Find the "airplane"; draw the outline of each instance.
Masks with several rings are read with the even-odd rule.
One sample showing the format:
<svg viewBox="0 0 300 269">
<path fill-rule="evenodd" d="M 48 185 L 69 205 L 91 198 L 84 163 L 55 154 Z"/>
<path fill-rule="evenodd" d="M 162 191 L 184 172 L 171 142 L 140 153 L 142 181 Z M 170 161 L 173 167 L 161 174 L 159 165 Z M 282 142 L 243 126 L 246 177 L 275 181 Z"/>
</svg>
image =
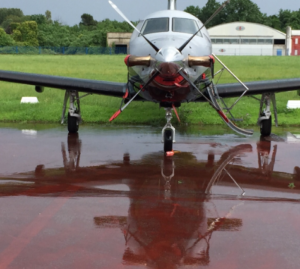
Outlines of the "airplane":
<svg viewBox="0 0 300 269">
<path fill-rule="evenodd" d="M 128 83 L 121 83 L 34 74 L 0 70 L 0 80 L 10 82 L 34 85 L 36 92 L 41 93 L 47 87 L 65 90 L 65 95 L 61 120 L 63 124 L 69 99 L 68 120 L 68 133 L 78 133 L 81 118 L 80 99 L 89 94 L 97 94 L 118 97 L 122 99 L 120 109 L 110 118 L 111 122 L 124 111 L 132 101 L 148 101 L 156 103 L 166 111 L 166 118 L 167 122 L 162 131 L 162 140 L 165 152 L 172 152 L 175 139 L 175 129 L 171 123 L 173 110 L 180 122 L 176 108 L 180 107 L 182 103 L 197 102 L 208 102 L 219 115 L 227 126 L 239 134 L 249 136 L 253 134 L 253 130 L 247 130 L 237 127 L 228 116 L 235 105 L 245 96 L 261 95 L 258 123 L 262 136 L 270 136 L 272 127 L 271 102 L 273 103 L 275 123 L 278 124 L 275 93 L 300 89 L 300 78 L 250 82 L 245 84 L 239 79 L 232 72 L 217 56 L 212 53 L 212 43 L 206 25 L 223 10 L 230 0 L 225 1 L 204 24 L 197 18 L 187 13 L 176 9 L 176 0 L 168 0 L 168 9 L 150 14 L 135 27 L 115 4 L 110 0 L 109 3 L 134 29 L 130 42 L 130 54 L 126 56 L 125 63 L 128 69 Z M 221 74 L 226 69 L 239 83 L 215 85 L 214 76 Z M 232 106 L 228 107 L 222 98 L 238 97 Z M 222 69 L 216 73 L 214 69 L 216 59 L 222 65 Z M 86 93 L 79 97 L 79 92 Z"/>
</svg>

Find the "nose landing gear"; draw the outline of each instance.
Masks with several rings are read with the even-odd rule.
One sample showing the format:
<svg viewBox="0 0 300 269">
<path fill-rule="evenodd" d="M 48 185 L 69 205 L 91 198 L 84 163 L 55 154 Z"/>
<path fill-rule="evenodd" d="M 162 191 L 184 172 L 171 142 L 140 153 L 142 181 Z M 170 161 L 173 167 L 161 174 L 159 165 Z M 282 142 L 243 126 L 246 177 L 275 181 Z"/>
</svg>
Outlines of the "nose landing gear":
<svg viewBox="0 0 300 269">
<path fill-rule="evenodd" d="M 164 144 L 164 152 L 168 152 L 173 150 L 173 143 L 175 143 L 175 129 L 172 125 L 171 123 L 172 115 L 172 108 L 165 108 L 166 112 L 166 115 L 167 123 L 163 129 L 162 132 L 162 141 Z"/>
</svg>

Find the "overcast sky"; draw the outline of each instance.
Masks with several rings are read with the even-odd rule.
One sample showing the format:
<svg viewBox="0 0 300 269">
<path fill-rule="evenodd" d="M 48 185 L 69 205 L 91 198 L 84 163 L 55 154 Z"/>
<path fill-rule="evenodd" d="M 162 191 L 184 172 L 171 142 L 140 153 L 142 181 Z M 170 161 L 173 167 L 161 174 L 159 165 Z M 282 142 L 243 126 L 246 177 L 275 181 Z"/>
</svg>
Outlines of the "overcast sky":
<svg viewBox="0 0 300 269">
<path fill-rule="evenodd" d="M 112 9 L 107 0 L 25 0 L 0 0 L 0 8 L 19 8 L 23 11 L 25 15 L 38 14 L 44 14 L 46 10 L 50 10 L 52 13 L 52 19 L 57 20 L 57 19 L 66 24 L 72 25 L 77 24 L 81 21 L 81 14 L 86 13 L 90 14 L 98 21 L 108 18 L 114 20 L 122 21 L 118 14 Z M 150 13 L 167 8 L 168 0 L 112 0 L 127 16 L 131 21 L 137 21 Z M 277 14 L 280 9 L 300 10 L 299 0 L 251 0 L 259 6 L 261 12 L 266 13 L 269 15 Z M 207 0 L 177 0 L 177 9 L 182 10 L 191 5 L 202 7 L 206 4 Z"/>
</svg>

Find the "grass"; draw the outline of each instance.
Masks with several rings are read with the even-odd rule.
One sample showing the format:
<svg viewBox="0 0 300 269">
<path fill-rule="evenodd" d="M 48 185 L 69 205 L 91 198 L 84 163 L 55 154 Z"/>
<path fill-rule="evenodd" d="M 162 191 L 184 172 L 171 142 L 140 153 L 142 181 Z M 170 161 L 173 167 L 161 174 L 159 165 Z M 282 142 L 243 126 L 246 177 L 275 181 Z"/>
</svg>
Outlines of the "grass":
<svg viewBox="0 0 300 269">
<path fill-rule="evenodd" d="M 126 82 L 127 70 L 123 62 L 124 56 L 112 55 L 91 56 L 87 55 L 79 56 L 27 55 L 0 55 L 0 70 L 7 70 L 82 78 L 122 82 Z M 56 123 L 60 121 L 64 91 L 53 89 L 46 89 L 44 93 L 39 94 L 34 91 L 34 87 L 20 84 L 0 82 L 1 99 L 0 104 L 0 122 L 51 122 Z M 243 81 L 267 80 L 300 77 L 299 65 L 300 57 L 273 57 L 237 56 L 231 57 L 227 56 L 220 59 Z M 93 95 L 82 99 L 82 115 L 84 122 L 107 123 L 112 114 L 119 109 L 121 99 L 103 96 Z M 157 104 L 146 102 L 137 102 L 132 104 L 113 122 L 121 124 L 151 124 L 156 125 L 165 123 L 164 112 Z M 183 123 L 190 124 L 223 124 L 219 117 L 208 104 L 200 103 L 185 104 L 178 110 Z M 300 110 L 287 110 L 286 105 L 288 100 L 300 99 L 296 91 L 277 94 L 277 106 L 280 126 L 300 125 Z M 234 117 L 244 119 L 243 125 L 255 125 L 258 117 L 259 103 L 252 98 L 244 97 L 234 110 Z M 40 104 L 20 104 L 21 96 L 37 96 Z M 228 73 L 224 73 L 219 83 L 236 82 Z M 221 66 L 216 65 L 216 71 Z M 230 104 L 234 100 L 228 100 Z"/>
</svg>

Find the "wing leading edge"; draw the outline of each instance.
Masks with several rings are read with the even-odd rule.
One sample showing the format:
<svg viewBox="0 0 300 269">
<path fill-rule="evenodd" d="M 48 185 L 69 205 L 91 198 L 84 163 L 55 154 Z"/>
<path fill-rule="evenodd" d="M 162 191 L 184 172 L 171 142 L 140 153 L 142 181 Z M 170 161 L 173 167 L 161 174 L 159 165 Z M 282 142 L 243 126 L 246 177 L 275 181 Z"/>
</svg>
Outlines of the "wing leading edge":
<svg viewBox="0 0 300 269">
<path fill-rule="evenodd" d="M 245 94 L 246 96 L 263 94 L 266 93 L 273 93 L 291 91 L 300 89 L 300 78 L 296 78 L 292 79 L 271 80 L 267 81 L 259 81 L 244 83 L 250 90 Z M 245 89 L 240 83 L 233 83 L 231 84 L 221 84 L 217 86 L 219 97 L 225 98 L 238 97 L 242 95 Z M 195 101 L 199 102 L 206 101 L 202 96 Z"/>
<path fill-rule="evenodd" d="M 12 82 L 36 86 L 40 86 L 65 90 L 75 90 L 81 92 L 111 96 L 116 97 L 123 97 L 126 90 L 126 84 L 122 83 L 103 81 L 83 79 L 37 74 L 0 70 L 0 81 Z M 246 96 L 267 93 L 285 92 L 300 89 L 300 78 L 296 78 L 292 79 L 287 79 L 263 81 L 258 81 L 245 83 L 249 90 L 246 94 Z M 244 92 L 245 88 L 239 83 L 233 83 L 231 84 L 221 84 L 217 86 L 219 96 L 223 98 L 239 97 Z M 202 97 L 201 97 L 194 101 L 199 102 L 207 101 Z"/>
<path fill-rule="evenodd" d="M 103 81 L 73 78 L 47 75 L 35 74 L 19 72 L 6 71 L 0 70 L 0 80 L 2 81 L 18 83 L 36 86 L 40 86 L 53 88 L 65 90 L 75 90 L 81 92 L 111 96 L 116 97 L 121 97 L 124 95 L 126 88 L 126 84 L 122 83 Z"/>
</svg>

